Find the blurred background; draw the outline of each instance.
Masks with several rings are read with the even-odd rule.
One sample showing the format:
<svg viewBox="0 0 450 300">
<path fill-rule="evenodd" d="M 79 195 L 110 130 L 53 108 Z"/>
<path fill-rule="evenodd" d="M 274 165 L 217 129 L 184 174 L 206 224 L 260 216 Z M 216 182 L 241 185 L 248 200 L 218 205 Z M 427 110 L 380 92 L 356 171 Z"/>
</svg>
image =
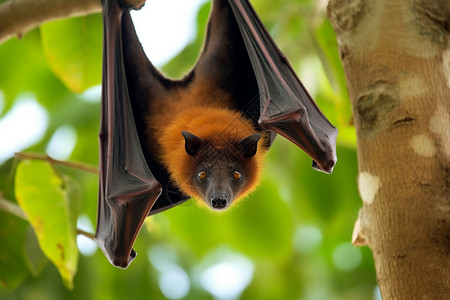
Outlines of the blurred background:
<svg viewBox="0 0 450 300">
<path fill-rule="evenodd" d="M 339 129 L 337 153 L 338 162 L 332 175 L 325 175 L 311 169 L 311 159 L 298 148 L 283 138 L 278 137 L 268 154 L 262 182 L 258 190 L 227 213 L 215 214 L 190 201 L 147 219 L 134 246 L 138 256 L 127 270 L 114 268 L 89 239 L 78 235 L 79 259 L 72 289 L 68 289 L 55 266 L 41 252 L 28 222 L 0 210 L 0 299 L 122 299 L 130 297 L 160 299 L 380 299 L 370 249 L 351 246 L 351 234 L 361 205 L 357 190 L 357 164 L 355 131 L 351 124 L 352 116 L 342 68 L 339 60 L 334 32 L 326 17 L 326 1 L 304 0 L 251 0 L 256 11 L 325 115 Z M 102 19 L 100 14 L 47 23 L 25 35 L 21 40 L 10 39 L 0 46 L 0 198 L 15 203 L 14 177 L 17 160 L 13 159 L 14 152 L 32 152 L 50 155 L 54 158 L 98 166 L 98 143 L 102 49 Z M 202 46 L 211 2 L 204 0 L 147 0 L 146 6 L 132 15 L 149 59 L 169 77 L 179 78 L 193 67 Z M 97 204 L 98 175 L 59 166 L 58 171 L 75 183 L 79 200 L 78 228 L 91 232 L 95 231 Z"/>
</svg>

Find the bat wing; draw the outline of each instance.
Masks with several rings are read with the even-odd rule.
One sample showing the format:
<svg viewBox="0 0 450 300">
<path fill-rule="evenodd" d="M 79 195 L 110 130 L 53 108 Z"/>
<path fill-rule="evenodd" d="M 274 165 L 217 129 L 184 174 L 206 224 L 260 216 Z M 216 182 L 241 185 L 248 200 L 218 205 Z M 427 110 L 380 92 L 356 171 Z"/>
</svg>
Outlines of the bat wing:
<svg viewBox="0 0 450 300">
<path fill-rule="evenodd" d="M 147 134 L 146 118 L 152 115 L 149 109 L 149 103 L 154 100 L 163 97 L 172 89 L 180 86 L 184 86 L 187 79 L 179 80 L 171 80 L 162 75 L 153 65 L 148 59 L 139 41 L 128 9 L 123 9 L 120 21 L 121 25 L 120 31 L 116 34 L 121 37 L 121 42 L 120 46 L 123 52 L 122 56 L 124 64 L 124 68 L 120 70 L 128 89 L 128 93 L 134 118 L 134 122 L 145 159 L 153 174 L 162 187 L 162 192 L 158 199 L 150 211 L 149 215 L 155 214 L 162 211 L 175 206 L 189 199 L 180 192 L 177 187 L 171 183 L 169 174 L 160 162 L 153 150 L 149 146 L 149 140 Z M 115 3 L 119 0 L 107 0 Z"/>
<path fill-rule="evenodd" d="M 136 254 L 132 247 L 139 231 L 145 219 L 161 192 L 161 186 L 152 174 L 147 165 L 140 144 L 131 107 L 124 67 L 121 30 L 121 22 L 122 10 L 116 1 L 105 1 L 104 6 L 104 43 L 103 82 L 101 113 L 101 125 L 99 137 L 100 143 L 100 174 L 97 228 L 95 240 L 110 262 L 117 267 L 126 268 L 134 258 Z"/>
<path fill-rule="evenodd" d="M 286 59 L 279 50 L 246 0 L 214 0 L 204 49 L 193 71 L 182 80 L 172 81 L 160 74 L 147 58 L 137 37 L 127 8 L 120 7 L 119 0 L 103 0 L 104 30 L 104 47 L 102 113 L 100 135 L 100 184 L 96 241 L 112 264 L 123 268 L 127 267 L 135 255 L 132 246 L 146 216 L 173 207 L 187 199 L 171 184 L 167 172 L 150 151 L 145 134 L 145 119 L 149 111 L 148 101 L 152 101 L 175 87 L 182 88 L 197 80 L 205 82 L 212 89 L 222 89 L 235 99 L 236 108 L 267 132 L 272 132 L 267 148 L 277 132 L 304 149 L 314 160 L 313 167 L 330 173 L 336 161 L 335 146 L 336 130 L 321 113 L 293 71 Z"/>
<path fill-rule="evenodd" d="M 335 142 L 338 130 L 330 123 L 317 106 L 300 81 L 286 58 L 281 52 L 254 11 L 248 0 L 228 0 L 240 31 L 252 65 L 258 86 L 260 103 L 259 126 L 263 129 L 271 130 L 285 137 L 301 148 L 313 158 L 313 168 L 327 173 L 331 173 L 336 162 L 336 147 Z"/>
</svg>

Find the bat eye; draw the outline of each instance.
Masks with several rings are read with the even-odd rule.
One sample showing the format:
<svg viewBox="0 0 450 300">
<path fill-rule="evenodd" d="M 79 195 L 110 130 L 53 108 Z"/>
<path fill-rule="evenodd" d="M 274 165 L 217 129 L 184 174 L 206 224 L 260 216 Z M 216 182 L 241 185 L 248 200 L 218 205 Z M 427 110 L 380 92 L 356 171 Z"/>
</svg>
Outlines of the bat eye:
<svg viewBox="0 0 450 300">
<path fill-rule="evenodd" d="M 236 180 L 240 180 L 242 176 L 240 172 L 236 171 L 234 171 L 233 176 L 234 179 Z"/>
<path fill-rule="evenodd" d="M 206 171 L 203 170 L 198 173 L 198 177 L 201 181 L 202 180 L 206 179 L 207 175 Z"/>
</svg>

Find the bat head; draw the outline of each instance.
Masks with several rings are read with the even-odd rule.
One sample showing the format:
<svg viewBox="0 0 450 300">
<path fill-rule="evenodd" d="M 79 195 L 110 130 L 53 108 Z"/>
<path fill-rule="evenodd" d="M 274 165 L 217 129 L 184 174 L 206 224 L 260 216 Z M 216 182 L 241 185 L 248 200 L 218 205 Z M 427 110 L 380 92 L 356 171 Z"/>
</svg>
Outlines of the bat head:
<svg viewBox="0 0 450 300">
<path fill-rule="evenodd" d="M 243 197 L 255 187 L 259 180 L 259 168 L 262 155 L 257 154 L 258 150 L 258 142 L 262 136 L 257 132 L 238 141 L 230 141 L 224 146 L 218 146 L 210 141 L 206 141 L 187 131 L 182 131 L 185 141 L 185 150 L 190 161 L 188 171 L 190 175 L 184 189 L 182 185 L 181 190 L 188 190 L 187 194 L 203 200 L 206 205 L 212 209 L 217 211 L 226 209 L 236 200 Z"/>
</svg>

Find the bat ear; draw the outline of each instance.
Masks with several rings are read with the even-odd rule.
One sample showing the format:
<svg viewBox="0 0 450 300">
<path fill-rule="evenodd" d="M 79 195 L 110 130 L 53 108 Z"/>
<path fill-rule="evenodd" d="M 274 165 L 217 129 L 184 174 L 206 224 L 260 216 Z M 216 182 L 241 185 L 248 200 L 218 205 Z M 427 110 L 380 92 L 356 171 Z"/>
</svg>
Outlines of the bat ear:
<svg viewBox="0 0 450 300">
<path fill-rule="evenodd" d="M 185 151 L 191 156 L 195 156 L 200 149 L 206 144 L 202 139 L 191 133 L 186 131 L 182 131 L 182 134 L 185 140 Z"/>
<path fill-rule="evenodd" d="M 252 157 L 256 154 L 257 150 L 257 144 L 261 137 L 261 134 L 257 133 L 255 133 L 245 138 L 238 142 L 237 147 L 240 150 L 244 157 L 248 157 L 246 158 Z"/>
</svg>

